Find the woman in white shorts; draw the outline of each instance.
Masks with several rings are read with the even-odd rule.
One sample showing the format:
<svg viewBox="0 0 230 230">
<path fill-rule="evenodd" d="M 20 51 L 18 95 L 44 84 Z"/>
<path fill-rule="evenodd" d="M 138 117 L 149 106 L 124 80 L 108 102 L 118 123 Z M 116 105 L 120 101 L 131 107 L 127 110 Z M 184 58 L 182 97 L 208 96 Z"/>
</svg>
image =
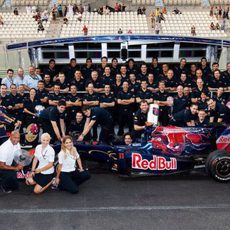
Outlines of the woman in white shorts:
<svg viewBox="0 0 230 230">
<path fill-rule="evenodd" d="M 34 194 L 39 194 L 43 192 L 52 184 L 52 180 L 54 172 L 54 167 L 53 165 L 55 156 L 55 152 L 53 148 L 49 145 L 50 143 L 51 138 L 49 134 L 47 133 L 43 133 L 41 137 L 41 144 L 38 145 L 35 150 L 35 153 L 32 165 L 32 170 L 30 175 L 26 180 L 26 184 L 31 185 L 35 185 L 34 190 Z M 37 167 L 37 163 L 39 163 L 38 165 Z"/>
<path fill-rule="evenodd" d="M 72 137 L 66 135 L 63 139 L 60 153 L 58 154 L 59 164 L 57 168 L 56 183 L 58 186 L 60 190 L 64 190 L 69 192 L 72 193 L 77 193 L 79 190 L 79 185 L 90 178 L 90 175 L 88 171 L 83 169 L 81 160 L 79 155 L 75 147 L 74 148 Z M 77 161 L 78 168 L 76 168 L 76 163 Z"/>
</svg>

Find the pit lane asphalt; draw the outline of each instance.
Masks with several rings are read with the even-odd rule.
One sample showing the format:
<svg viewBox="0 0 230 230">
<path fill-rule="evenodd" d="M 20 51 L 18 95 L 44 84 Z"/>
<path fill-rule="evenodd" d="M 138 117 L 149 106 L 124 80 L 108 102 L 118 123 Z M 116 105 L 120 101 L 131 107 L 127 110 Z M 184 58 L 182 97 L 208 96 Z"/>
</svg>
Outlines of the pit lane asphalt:
<svg viewBox="0 0 230 230">
<path fill-rule="evenodd" d="M 79 194 L 74 195 L 59 191 L 55 191 L 50 189 L 45 193 L 41 195 L 34 195 L 31 188 L 26 186 L 22 182 L 20 185 L 20 190 L 11 194 L 4 194 L 0 192 L 0 230 L 23 229 L 23 230 L 32 229 L 53 229 L 57 230 L 62 229 L 98 230 L 105 229 L 103 230 L 117 229 L 122 230 L 163 229 L 213 229 L 230 229 L 229 219 L 230 213 L 230 184 L 224 184 L 216 182 L 205 175 L 199 174 L 161 177 L 128 179 L 120 178 L 116 175 L 108 172 L 94 173 L 91 179 L 80 187 Z"/>
</svg>

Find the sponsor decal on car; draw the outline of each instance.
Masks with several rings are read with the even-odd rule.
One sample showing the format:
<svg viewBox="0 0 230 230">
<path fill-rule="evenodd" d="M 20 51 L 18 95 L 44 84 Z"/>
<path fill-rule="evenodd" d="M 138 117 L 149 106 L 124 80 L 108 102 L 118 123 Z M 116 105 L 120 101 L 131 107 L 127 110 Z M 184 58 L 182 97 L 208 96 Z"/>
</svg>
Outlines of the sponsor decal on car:
<svg viewBox="0 0 230 230">
<path fill-rule="evenodd" d="M 132 167 L 133 169 L 152 170 L 177 170 L 177 159 L 172 157 L 171 156 L 169 160 L 168 161 L 165 157 L 153 155 L 153 159 L 151 160 L 143 159 L 140 153 L 132 153 Z"/>
</svg>

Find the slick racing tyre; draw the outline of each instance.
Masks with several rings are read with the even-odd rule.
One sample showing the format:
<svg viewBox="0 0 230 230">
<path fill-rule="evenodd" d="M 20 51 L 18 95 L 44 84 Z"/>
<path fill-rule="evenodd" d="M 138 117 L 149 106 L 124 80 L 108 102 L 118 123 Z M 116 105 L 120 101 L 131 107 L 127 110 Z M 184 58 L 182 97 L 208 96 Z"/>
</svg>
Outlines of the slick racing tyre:
<svg viewBox="0 0 230 230">
<path fill-rule="evenodd" d="M 206 169 L 209 175 L 214 179 L 220 182 L 226 182 L 230 181 L 230 152 L 229 152 L 225 150 L 217 150 L 211 153 L 210 153 L 206 161 Z"/>
</svg>

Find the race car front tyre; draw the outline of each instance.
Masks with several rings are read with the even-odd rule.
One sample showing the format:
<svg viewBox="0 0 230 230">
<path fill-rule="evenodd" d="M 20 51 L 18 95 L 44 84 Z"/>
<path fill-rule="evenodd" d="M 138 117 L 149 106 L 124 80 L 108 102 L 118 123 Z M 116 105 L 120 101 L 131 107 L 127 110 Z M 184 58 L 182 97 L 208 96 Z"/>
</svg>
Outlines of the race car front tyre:
<svg viewBox="0 0 230 230">
<path fill-rule="evenodd" d="M 219 182 L 226 182 L 230 181 L 230 152 L 225 150 L 217 150 L 215 151 L 210 153 L 206 161 L 206 169 L 209 175 L 214 179 Z"/>
</svg>

